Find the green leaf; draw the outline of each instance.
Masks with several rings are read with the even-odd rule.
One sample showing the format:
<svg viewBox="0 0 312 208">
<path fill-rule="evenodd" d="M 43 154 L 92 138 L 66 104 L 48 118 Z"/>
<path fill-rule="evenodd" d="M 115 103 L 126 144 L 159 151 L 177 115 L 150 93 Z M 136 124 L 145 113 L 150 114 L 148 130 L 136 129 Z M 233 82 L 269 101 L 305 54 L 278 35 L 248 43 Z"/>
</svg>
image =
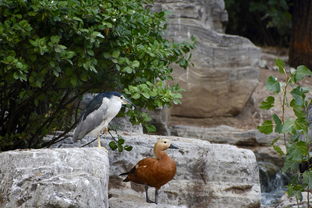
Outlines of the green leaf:
<svg viewBox="0 0 312 208">
<path fill-rule="evenodd" d="M 296 199 L 300 201 L 302 201 L 302 192 L 304 191 L 304 187 L 303 189 L 302 185 L 298 184 L 289 184 L 287 187 L 287 193 L 289 197 L 295 196 Z"/>
<path fill-rule="evenodd" d="M 118 141 L 119 146 L 120 145 L 124 144 L 125 140 L 123 138 L 119 138 Z"/>
<path fill-rule="evenodd" d="M 305 171 L 303 174 L 303 181 L 306 185 L 307 184 L 309 191 L 312 187 L 312 171 Z"/>
<path fill-rule="evenodd" d="M 294 125 L 297 131 L 298 130 L 302 130 L 302 131 L 307 133 L 308 131 L 308 127 L 309 125 L 305 118 L 299 118 L 301 119 L 296 119 Z"/>
<path fill-rule="evenodd" d="M 276 137 L 278 138 L 273 139 L 271 143 L 272 147 L 280 138 L 281 137 Z"/>
<path fill-rule="evenodd" d="M 71 77 L 70 82 L 71 83 L 73 87 L 77 86 L 78 83 L 78 79 L 75 77 Z"/>
<path fill-rule="evenodd" d="M 136 68 L 140 66 L 140 62 L 136 60 L 134 62 L 133 60 L 132 67 L 135 68 Z"/>
<path fill-rule="evenodd" d="M 103 54 L 104 58 L 108 59 L 109 57 L 110 59 L 111 55 L 109 52 L 104 52 Z"/>
<path fill-rule="evenodd" d="M 269 134 L 273 132 L 273 125 L 271 120 L 267 120 L 265 121 L 264 121 L 262 125 L 258 126 L 257 128 L 260 132 L 265 134 Z"/>
<path fill-rule="evenodd" d="M 273 114 L 272 117 L 275 123 L 275 132 L 278 133 L 282 133 L 282 129 L 283 127 L 282 122 L 279 117 L 275 114 Z"/>
<path fill-rule="evenodd" d="M 129 74 L 133 72 L 133 69 L 131 67 L 127 66 L 122 70 L 128 73 Z"/>
<path fill-rule="evenodd" d="M 285 154 L 279 146 L 275 145 L 273 145 L 274 150 L 281 156 L 284 156 Z"/>
<path fill-rule="evenodd" d="M 278 79 L 272 76 L 270 76 L 267 80 L 265 84 L 265 86 L 268 90 L 273 92 L 275 93 L 279 93 L 281 89 L 280 87 L 280 83 L 276 80 Z"/>
<path fill-rule="evenodd" d="M 156 127 L 153 125 L 147 124 L 143 126 L 146 128 L 147 132 L 152 133 L 152 132 L 156 132 Z"/>
<path fill-rule="evenodd" d="M 267 109 L 267 110 L 273 107 L 274 105 L 274 100 L 275 100 L 273 96 L 271 96 L 267 97 L 263 102 L 262 101 L 259 107 L 262 109 Z"/>
<path fill-rule="evenodd" d="M 295 162 L 301 162 L 303 158 L 305 158 L 308 154 L 308 144 L 303 141 L 299 141 L 295 143 L 288 147 L 288 158 Z"/>
<path fill-rule="evenodd" d="M 145 98 L 149 99 L 150 97 L 150 95 L 148 93 L 144 92 L 142 94 Z"/>
<path fill-rule="evenodd" d="M 141 97 L 139 93 L 136 93 L 131 96 L 133 99 L 139 99 Z"/>
<path fill-rule="evenodd" d="M 124 148 L 126 151 L 130 151 L 134 148 L 133 147 L 129 145 L 125 145 Z"/>
<path fill-rule="evenodd" d="M 312 74 L 312 73 L 306 66 L 302 65 L 301 65 L 297 67 L 295 74 L 295 80 L 298 81 L 302 80 L 305 76 L 311 76 Z"/>
<path fill-rule="evenodd" d="M 51 36 L 50 39 L 53 44 L 57 44 L 60 40 L 60 36 Z"/>
<path fill-rule="evenodd" d="M 302 106 L 303 104 L 304 106 L 305 95 L 306 91 L 305 91 L 299 86 L 295 88 L 291 91 L 291 94 L 293 97 L 296 103 L 296 105 Z"/>
<path fill-rule="evenodd" d="M 116 150 L 117 149 L 117 145 L 115 141 L 111 141 L 109 144 L 109 145 L 112 150 Z"/>
<path fill-rule="evenodd" d="M 99 34 L 98 32 L 97 37 L 104 38 L 105 38 L 100 32 Z"/>
<path fill-rule="evenodd" d="M 285 62 L 284 61 L 280 59 L 276 59 L 275 62 L 276 66 L 279 68 L 279 72 L 283 74 L 286 74 L 285 66 Z"/>
<path fill-rule="evenodd" d="M 294 124 L 294 120 L 290 119 L 287 119 L 283 125 L 281 132 L 284 133 L 290 133 Z"/>
<path fill-rule="evenodd" d="M 118 145 L 118 147 L 117 147 L 119 152 L 122 152 L 123 150 L 123 146 L 122 145 Z"/>
<path fill-rule="evenodd" d="M 290 106 L 292 107 L 294 112 L 298 119 L 299 118 L 306 118 L 306 115 L 305 108 L 306 107 L 297 105 L 295 100 L 293 98 L 291 102 L 290 101 Z"/>
<path fill-rule="evenodd" d="M 120 51 L 118 50 L 114 50 L 112 53 L 112 57 L 114 58 L 118 58 L 120 54 Z"/>
</svg>

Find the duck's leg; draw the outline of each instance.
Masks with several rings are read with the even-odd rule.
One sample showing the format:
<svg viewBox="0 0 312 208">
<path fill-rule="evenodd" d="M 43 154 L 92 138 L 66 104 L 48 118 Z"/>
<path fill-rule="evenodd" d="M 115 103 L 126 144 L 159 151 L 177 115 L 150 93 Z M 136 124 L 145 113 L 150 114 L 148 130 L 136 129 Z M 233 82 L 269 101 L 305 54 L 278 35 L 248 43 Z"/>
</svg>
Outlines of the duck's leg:
<svg viewBox="0 0 312 208">
<path fill-rule="evenodd" d="M 155 188 L 155 204 L 159 203 L 158 202 L 158 190 L 159 189 Z"/>
<path fill-rule="evenodd" d="M 156 202 L 151 201 L 148 196 L 148 187 L 146 184 L 145 186 L 146 200 L 146 202 L 150 203 L 154 203 Z"/>
</svg>

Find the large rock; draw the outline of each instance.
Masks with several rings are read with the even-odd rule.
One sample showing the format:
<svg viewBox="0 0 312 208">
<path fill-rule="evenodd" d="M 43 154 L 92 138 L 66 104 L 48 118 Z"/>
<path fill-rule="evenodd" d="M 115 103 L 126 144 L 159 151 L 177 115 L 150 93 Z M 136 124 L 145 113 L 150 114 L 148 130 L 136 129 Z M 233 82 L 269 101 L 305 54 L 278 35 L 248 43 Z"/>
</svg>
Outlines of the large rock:
<svg viewBox="0 0 312 208">
<path fill-rule="evenodd" d="M 283 160 L 272 147 L 272 141 L 279 136 L 276 134 L 266 135 L 261 133 L 256 129 L 245 130 L 223 125 L 215 127 L 201 127 L 180 125 L 176 125 L 170 127 L 171 134 L 177 136 L 191 138 L 196 138 L 207 141 L 215 143 L 237 145 L 235 146 L 246 148 L 253 150 L 257 158 L 257 161 L 267 162 L 275 165 L 279 168 L 283 166 Z M 283 149 L 285 148 L 281 139 L 277 144 Z"/>
<path fill-rule="evenodd" d="M 0 153 L 0 208 L 16 208 L 21 207 L 26 208 L 43 207 L 72 208 L 88 208 L 95 207 L 108 208 L 108 180 L 109 164 L 107 154 L 104 150 L 96 148 L 72 148 L 68 149 L 49 149 L 14 151 L 4 152 Z"/>
<path fill-rule="evenodd" d="M 176 137 L 165 137 L 171 139 L 175 145 L 179 147 L 179 150 L 167 150 L 168 154 L 177 161 L 177 173 L 174 179 L 162 187 L 159 194 L 160 207 L 175 207 L 173 205 L 180 207 L 202 207 L 217 208 L 238 207 L 242 208 L 247 207 L 260 207 L 260 195 L 259 172 L 255 156 L 252 151 L 235 147 L 236 146 L 221 144 L 212 144 L 206 141 Z M 140 135 L 122 135 L 128 144 L 133 145 L 134 149 L 130 152 L 110 152 L 109 157 L 111 162 L 109 191 L 110 195 L 110 206 L 114 207 L 156 207 L 156 206 L 145 203 L 144 186 L 122 182 L 123 178 L 118 174 L 128 171 L 141 159 L 149 156 L 153 156 L 153 145 L 160 136 Z M 153 200 L 154 189 L 150 189 L 150 195 Z M 122 202 L 122 206 L 118 205 Z"/>
<path fill-rule="evenodd" d="M 191 126 L 177 125 L 170 128 L 173 135 L 185 137 L 192 137 L 211 142 L 225 144 L 232 144 L 241 147 L 250 149 L 254 152 L 258 162 L 259 170 L 262 195 L 262 204 L 266 205 L 275 202 L 284 192 L 284 186 L 287 182 L 288 178 L 280 172 L 282 165 L 283 167 L 284 159 L 272 148 L 272 141 L 279 136 L 275 134 L 269 135 L 264 135 L 255 129 L 245 130 L 223 125 L 221 126 L 207 128 Z M 285 151 L 285 147 L 282 140 L 281 140 L 275 144 L 278 145 Z"/>
<path fill-rule="evenodd" d="M 193 36 L 197 38 L 198 42 L 196 49 L 192 51 L 192 62 L 194 65 L 189 67 L 186 71 L 176 68 L 174 73 L 175 81 L 179 83 L 181 87 L 186 90 L 183 94 L 182 104 L 172 107 L 171 116 L 186 117 L 205 118 L 219 116 L 229 116 L 236 115 L 241 112 L 256 86 L 258 82 L 258 62 L 260 55 L 260 50 L 246 38 L 230 35 L 222 34 L 223 29 L 222 24 L 227 21 L 227 14 L 224 8 L 224 0 L 194 0 L 190 1 L 182 0 L 157 0 L 154 6 L 156 10 L 170 10 L 167 38 L 179 41 L 186 40 Z"/>
</svg>

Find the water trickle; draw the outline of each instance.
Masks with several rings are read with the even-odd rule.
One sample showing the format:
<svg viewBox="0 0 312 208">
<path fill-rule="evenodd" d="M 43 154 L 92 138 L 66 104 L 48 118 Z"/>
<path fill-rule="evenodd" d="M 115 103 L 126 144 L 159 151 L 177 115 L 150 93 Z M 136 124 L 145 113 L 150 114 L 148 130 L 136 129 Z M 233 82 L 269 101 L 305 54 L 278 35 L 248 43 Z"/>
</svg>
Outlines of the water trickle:
<svg viewBox="0 0 312 208">
<path fill-rule="evenodd" d="M 270 163 L 261 163 L 260 161 L 259 166 L 260 181 L 261 187 L 261 204 L 265 206 L 277 204 L 278 200 L 285 192 L 288 179 L 287 176 L 282 173 L 281 172 L 276 166 Z"/>
</svg>

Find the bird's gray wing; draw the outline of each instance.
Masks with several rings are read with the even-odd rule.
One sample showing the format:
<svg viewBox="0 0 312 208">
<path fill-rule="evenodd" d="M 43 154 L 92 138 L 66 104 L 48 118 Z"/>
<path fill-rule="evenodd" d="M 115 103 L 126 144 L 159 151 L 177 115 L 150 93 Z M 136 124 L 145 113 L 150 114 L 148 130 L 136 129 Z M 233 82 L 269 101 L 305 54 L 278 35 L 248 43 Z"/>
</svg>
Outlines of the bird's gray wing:
<svg viewBox="0 0 312 208">
<path fill-rule="evenodd" d="M 101 100 L 97 100 L 97 102 L 93 103 L 92 104 L 93 100 L 91 102 L 88 106 L 86 110 L 82 115 L 80 121 L 75 130 L 73 138 L 75 141 L 81 139 L 101 124 L 104 119 L 108 109 L 108 104 L 109 100 L 108 99 L 104 97 L 104 98 L 99 97 L 96 99 L 103 99 Z"/>
<path fill-rule="evenodd" d="M 85 111 L 82 116 L 84 120 L 90 113 L 91 113 L 95 111 L 99 108 L 101 107 L 103 100 L 104 96 L 105 98 L 105 93 L 100 93 L 94 97 L 87 106 L 85 110 Z"/>
</svg>

